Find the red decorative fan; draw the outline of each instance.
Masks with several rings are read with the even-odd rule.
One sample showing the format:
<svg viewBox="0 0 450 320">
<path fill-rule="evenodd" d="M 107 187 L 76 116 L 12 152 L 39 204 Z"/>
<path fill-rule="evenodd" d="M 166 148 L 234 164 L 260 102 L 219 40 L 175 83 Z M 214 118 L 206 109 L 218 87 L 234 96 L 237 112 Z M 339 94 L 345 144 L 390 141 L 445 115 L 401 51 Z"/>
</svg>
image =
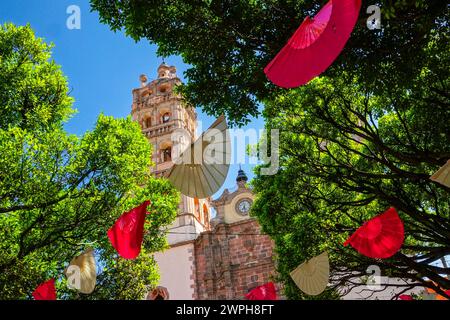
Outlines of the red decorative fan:
<svg viewBox="0 0 450 320">
<path fill-rule="evenodd" d="M 364 225 L 357 229 L 344 244 L 344 246 L 350 244 L 360 253 L 371 258 L 378 258 L 383 259 L 388 258 L 395 254 L 402 246 L 404 239 L 404 226 L 395 208 L 391 207 L 382 214 L 375 217 L 364 223 Z"/>
<path fill-rule="evenodd" d="M 298 87 L 305 84 L 323 72 L 333 63 L 345 46 L 356 23 L 359 13 L 361 5 L 361 0 L 330 0 L 313 18 L 307 17 L 282 49 L 270 63 L 266 67 L 264 71 L 268 78 L 275 84 L 281 87 L 288 88 Z"/>
<path fill-rule="evenodd" d="M 35 300 L 56 300 L 56 295 L 55 280 L 51 279 L 39 285 L 32 294 Z"/>
<path fill-rule="evenodd" d="M 246 298 L 249 300 L 277 300 L 277 296 L 275 287 L 273 283 L 271 282 L 270 282 L 258 287 L 257 287 L 252 290 L 247 294 L 246 293 Z"/>
<path fill-rule="evenodd" d="M 425 291 L 428 295 L 432 295 L 434 296 L 436 300 L 448 300 L 447 298 L 442 295 L 438 294 L 437 294 L 435 290 L 427 287 L 425 287 Z M 444 291 L 446 295 L 449 295 L 450 297 L 450 290 L 445 290 L 444 288 L 440 287 L 440 289 Z M 436 286 L 440 286 L 437 283 L 433 282 L 430 282 Z M 448 277 L 447 278 L 448 280 Z"/>
<path fill-rule="evenodd" d="M 412 296 L 410 295 L 403 295 L 405 294 L 399 296 L 400 301 L 401 300 L 414 300 Z"/>
<path fill-rule="evenodd" d="M 112 245 L 123 258 L 128 259 L 135 259 L 140 253 L 142 243 L 143 239 L 144 225 L 147 207 L 151 202 L 146 200 L 143 204 L 129 211 L 122 214 L 122 215 L 108 231 L 108 236 Z"/>
</svg>

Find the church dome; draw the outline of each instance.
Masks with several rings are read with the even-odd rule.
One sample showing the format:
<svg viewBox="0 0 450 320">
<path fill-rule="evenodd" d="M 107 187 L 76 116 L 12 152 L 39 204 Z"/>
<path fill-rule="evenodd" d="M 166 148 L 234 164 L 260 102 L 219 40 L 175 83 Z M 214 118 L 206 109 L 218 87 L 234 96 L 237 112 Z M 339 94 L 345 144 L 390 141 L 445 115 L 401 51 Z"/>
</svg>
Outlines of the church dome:
<svg viewBox="0 0 450 320">
<path fill-rule="evenodd" d="M 243 170 L 240 168 L 238 172 L 238 174 L 236 180 L 237 182 L 241 182 L 242 181 L 247 182 L 248 180 L 248 178 Z"/>
</svg>

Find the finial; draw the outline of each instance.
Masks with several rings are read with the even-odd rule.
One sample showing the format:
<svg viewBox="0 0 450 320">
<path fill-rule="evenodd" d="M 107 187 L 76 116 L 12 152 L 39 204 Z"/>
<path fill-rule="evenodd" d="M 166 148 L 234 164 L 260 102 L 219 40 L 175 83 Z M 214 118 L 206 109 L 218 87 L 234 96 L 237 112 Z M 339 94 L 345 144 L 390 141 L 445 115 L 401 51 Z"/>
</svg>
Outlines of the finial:
<svg viewBox="0 0 450 320">
<path fill-rule="evenodd" d="M 140 75 L 140 79 L 139 77 L 141 83 L 141 87 L 144 87 L 146 84 L 148 80 L 146 75 L 144 74 Z"/>
<path fill-rule="evenodd" d="M 242 169 L 240 164 L 239 166 L 240 168 L 238 172 L 238 177 L 237 175 L 236 182 L 237 180 L 238 184 L 240 184 L 244 185 L 248 180 L 248 179 L 244 171 Z"/>
</svg>

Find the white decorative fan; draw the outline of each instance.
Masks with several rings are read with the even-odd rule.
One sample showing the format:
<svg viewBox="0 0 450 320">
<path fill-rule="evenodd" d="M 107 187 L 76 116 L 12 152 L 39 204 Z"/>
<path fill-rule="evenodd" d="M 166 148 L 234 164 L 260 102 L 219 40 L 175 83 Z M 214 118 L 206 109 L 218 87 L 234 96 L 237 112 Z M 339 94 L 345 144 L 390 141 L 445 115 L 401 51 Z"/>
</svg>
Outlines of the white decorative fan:
<svg viewBox="0 0 450 320">
<path fill-rule="evenodd" d="M 178 159 L 174 159 L 174 164 L 168 174 L 168 178 L 177 189 L 183 194 L 190 197 L 199 198 L 206 198 L 211 196 L 220 189 L 226 179 L 229 168 L 231 157 L 231 146 L 227 123 L 225 117 L 221 116 L 212 124 L 210 128 L 203 133 L 199 139 L 193 143 L 185 150 L 181 153 Z"/>
<path fill-rule="evenodd" d="M 89 294 L 93 292 L 95 288 L 96 282 L 96 275 L 97 277 L 95 258 L 93 253 L 93 249 L 89 249 L 77 257 L 73 258 L 69 265 L 65 270 L 65 274 L 68 279 L 69 287 L 77 290 L 85 294 Z"/>
<path fill-rule="evenodd" d="M 290 273 L 290 275 L 293 280 L 299 288 L 301 290 L 305 293 L 309 295 L 318 295 L 324 291 L 328 283 L 329 279 L 329 261 L 328 256 L 326 252 L 325 252 L 305 262 L 298 266 L 295 270 Z"/>
<path fill-rule="evenodd" d="M 446 186 L 450 188 L 450 160 L 448 160 L 446 164 L 440 168 L 437 172 L 433 174 L 430 178 L 432 180 Z"/>
</svg>

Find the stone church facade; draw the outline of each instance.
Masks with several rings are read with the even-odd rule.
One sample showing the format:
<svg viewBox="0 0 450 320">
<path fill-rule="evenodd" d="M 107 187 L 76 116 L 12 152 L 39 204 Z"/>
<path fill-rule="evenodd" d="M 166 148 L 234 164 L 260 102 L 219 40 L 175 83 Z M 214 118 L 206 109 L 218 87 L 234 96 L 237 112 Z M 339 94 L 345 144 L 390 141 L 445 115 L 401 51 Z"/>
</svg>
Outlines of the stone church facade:
<svg viewBox="0 0 450 320">
<path fill-rule="evenodd" d="M 212 229 L 203 233 L 195 240 L 195 255 L 196 273 L 195 299 L 216 299 L 225 300 L 242 299 L 251 289 L 270 281 L 274 273 L 274 264 L 272 256 L 273 244 L 270 238 L 262 233 L 256 219 L 249 217 L 242 204 L 252 203 L 254 197 L 250 190 L 245 186 L 246 178 L 244 172 L 240 171 L 237 178 L 238 189 L 231 194 L 227 190 L 216 200 L 211 203 L 216 208 L 217 216 L 212 219 Z"/>
<path fill-rule="evenodd" d="M 249 216 L 249 211 L 254 198 L 251 190 L 246 186 L 247 178 L 243 170 L 239 170 L 232 193 L 227 188 L 218 199 L 198 199 L 182 195 L 176 220 L 168 229 L 167 237 L 170 248 L 154 255 L 159 267 L 161 276 L 159 291 L 165 293 L 149 295 L 152 299 L 156 297 L 175 300 L 208 299 L 243 299 L 250 290 L 271 280 L 275 274 L 273 255 L 273 243 L 269 237 L 261 233 L 260 227 L 255 219 Z M 176 68 L 163 63 L 157 68 L 157 78 L 149 83 L 145 74 L 140 77 L 141 87 L 133 90 L 132 118 L 140 124 L 143 133 L 154 146 L 152 173 L 158 177 L 164 176 L 172 166 L 172 134 L 177 130 L 183 130 L 189 134 L 192 142 L 196 139 L 197 115 L 193 108 L 185 104 L 180 96 L 172 90 L 181 83 L 176 74 Z M 213 209 L 217 214 L 211 219 Z"/>
</svg>

